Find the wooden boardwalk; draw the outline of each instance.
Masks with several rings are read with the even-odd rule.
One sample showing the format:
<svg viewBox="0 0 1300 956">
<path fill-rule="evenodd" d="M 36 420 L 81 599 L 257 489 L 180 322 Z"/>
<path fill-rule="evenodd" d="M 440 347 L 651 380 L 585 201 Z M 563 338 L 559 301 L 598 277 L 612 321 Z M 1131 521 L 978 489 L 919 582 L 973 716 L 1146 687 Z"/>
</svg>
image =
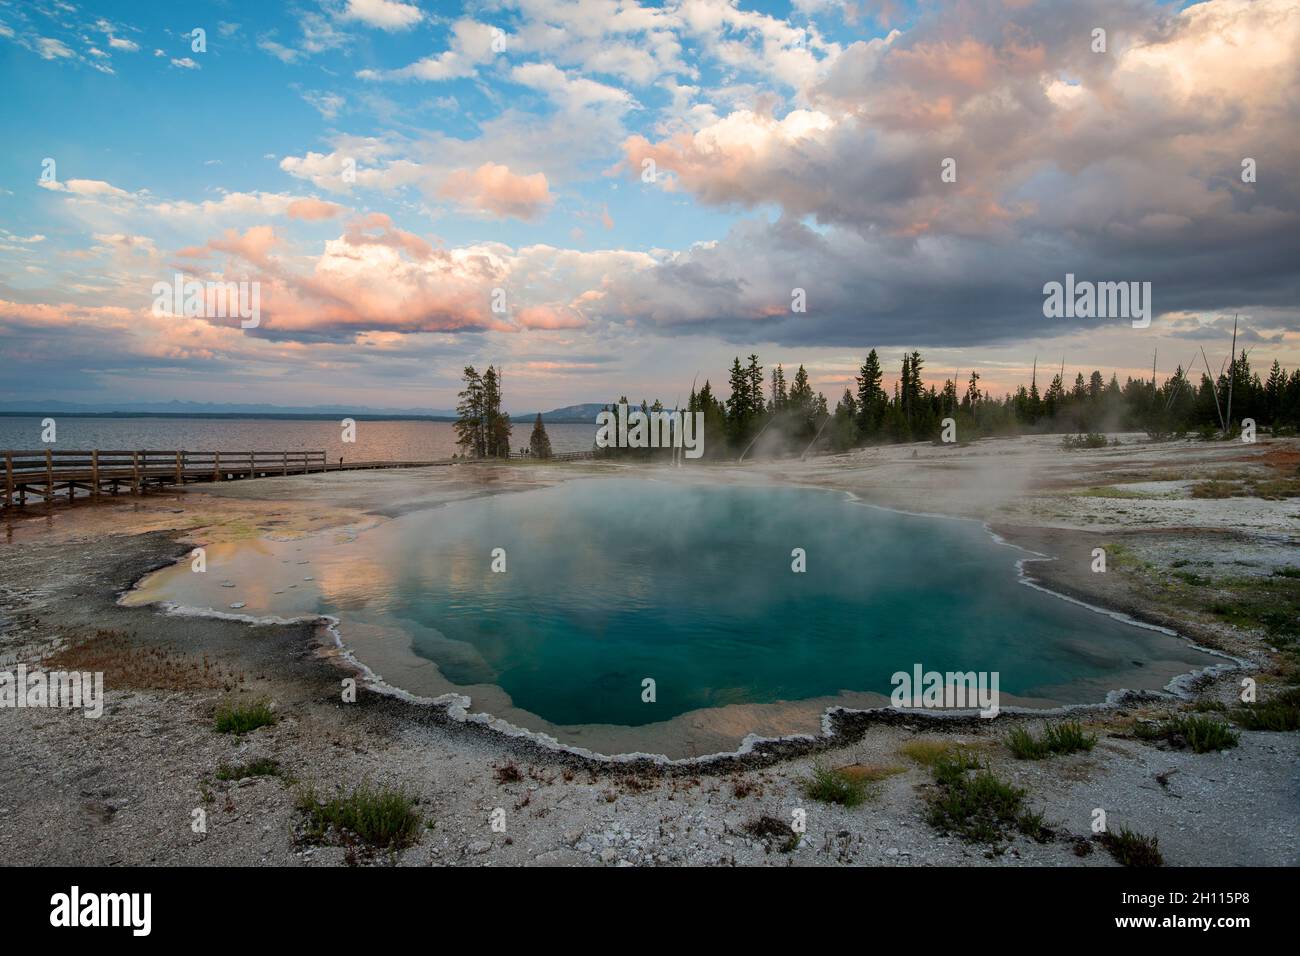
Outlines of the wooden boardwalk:
<svg viewBox="0 0 1300 956">
<path fill-rule="evenodd" d="M 138 450 L 129 451 L 115 450 L 71 451 L 49 449 L 36 451 L 3 451 L 3 509 L 27 506 L 29 498 L 39 502 L 75 501 L 79 493 L 94 500 L 104 495 L 143 494 L 151 488 L 182 486 L 191 483 L 309 474 L 318 472 L 446 466 L 473 462 L 477 459 L 448 459 L 424 461 L 327 461 L 325 451 L 213 452 Z M 591 457 L 590 451 L 555 455 L 553 460 L 565 461 Z"/>
</svg>

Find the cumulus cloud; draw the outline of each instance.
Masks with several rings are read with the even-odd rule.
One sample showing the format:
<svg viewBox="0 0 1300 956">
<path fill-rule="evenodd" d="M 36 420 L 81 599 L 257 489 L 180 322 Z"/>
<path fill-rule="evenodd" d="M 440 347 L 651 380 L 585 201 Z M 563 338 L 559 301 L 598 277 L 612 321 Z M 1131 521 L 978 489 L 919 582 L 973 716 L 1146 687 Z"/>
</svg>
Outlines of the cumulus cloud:
<svg viewBox="0 0 1300 956">
<path fill-rule="evenodd" d="M 526 220 L 539 218 L 553 201 L 545 174 L 519 175 L 514 173 L 505 165 L 486 163 L 474 170 L 457 170 L 452 172 L 440 188 L 440 195 L 452 199 L 462 207 L 487 213 L 498 218 L 513 217 Z"/>
<path fill-rule="evenodd" d="M 358 21 L 386 31 L 398 31 L 408 29 L 421 21 L 423 15 L 417 6 L 393 0 L 348 0 L 347 6 L 341 15 L 341 19 Z"/>
<path fill-rule="evenodd" d="M 356 73 L 359 78 L 369 80 L 410 80 L 441 81 L 475 75 L 479 65 L 489 60 L 494 54 L 492 47 L 493 37 L 492 27 L 469 19 L 462 19 L 453 24 L 448 50 L 420 60 L 401 68 L 390 70 L 365 69 Z"/>
<path fill-rule="evenodd" d="M 344 212 L 344 207 L 339 205 L 312 198 L 291 201 L 286 208 L 286 213 L 289 218 L 310 221 L 319 221 L 333 218 Z"/>
</svg>

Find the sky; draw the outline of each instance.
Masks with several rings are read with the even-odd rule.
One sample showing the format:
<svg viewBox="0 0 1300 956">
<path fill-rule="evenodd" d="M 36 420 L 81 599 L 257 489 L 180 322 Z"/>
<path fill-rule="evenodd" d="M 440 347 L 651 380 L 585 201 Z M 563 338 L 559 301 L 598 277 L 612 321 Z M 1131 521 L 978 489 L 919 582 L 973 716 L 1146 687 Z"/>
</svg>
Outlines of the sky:
<svg viewBox="0 0 1300 956">
<path fill-rule="evenodd" d="M 950 0 L 796 0 L 792 2 L 580 0 L 316 0 L 149 3 L 0 2 L 0 400 L 249 402 L 451 408 L 464 365 L 503 367 L 507 408 L 516 411 L 619 398 L 682 401 L 697 376 L 724 395 L 731 358 L 757 352 L 764 367 L 804 365 L 833 405 L 872 347 L 895 378 L 904 351 L 921 350 L 929 383 L 975 368 L 996 393 L 1048 368 L 1139 377 L 1226 357 L 1236 316 L 1253 364 L 1300 364 L 1300 5 L 1293 0 Z M 1045 317 L 1044 285 L 1070 275 L 1092 282 L 1150 282 L 1153 319 Z M 257 283 L 260 307 L 255 328 L 234 317 L 159 307 L 154 284 L 183 280 Z"/>
</svg>

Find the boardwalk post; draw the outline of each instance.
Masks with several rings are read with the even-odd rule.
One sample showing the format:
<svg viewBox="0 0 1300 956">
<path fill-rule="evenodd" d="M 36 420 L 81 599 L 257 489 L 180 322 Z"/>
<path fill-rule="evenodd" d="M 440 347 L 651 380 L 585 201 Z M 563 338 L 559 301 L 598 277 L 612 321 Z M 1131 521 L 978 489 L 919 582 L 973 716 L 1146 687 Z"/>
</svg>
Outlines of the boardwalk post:
<svg viewBox="0 0 1300 956">
<path fill-rule="evenodd" d="M 249 454 L 249 478 L 251 479 L 256 477 L 255 470 L 255 460 L 254 453 L 250 451 Z"/>
<path fill-rule="evenodd" d="M 139 450 L 132 452 L 132 493 L 138 496 L 141 492 L 140 480 Z"/>
<path fill-rule="evenodd" d="M 45 489 L 45 502 L 50 503 L 53 499 L 53 480 L 52 457 L 52 450 L 47 448 L 45 452 L 47 481 Z"/>
<path fill-rule="evenodd" d="M 220 452 L 214 452 L 214 462 L 213 481 L 216 482 L 221 480 L 220 460 Z"/>
<path fill-rule="evenodd" d="M 13 462 L 11 453 L 6 453 L 5 458 L 5 469 L 6 473 L 5 486 L 5 507 L 10 509 L 13 505 Z"/>
<path fill-rule="evenodd" d="M 96 449 L 91 451 L 91 496 L 96 499 L 100 494 L 99 471 L 99 451 Z"/>
<path fill-rule="evenodd" d="M 282 464 L 283 466 L 282 475 L 287 477 L 288 473 L 288 459 L 287 450 L 283 454 L 283 460 Z"/>
<path fill-rule="evenodd" d="M 175 457 L 175 476 L 177 485 L 183 485 L 183 475 L 182 452 L 177 451 Z"/>
</svg>

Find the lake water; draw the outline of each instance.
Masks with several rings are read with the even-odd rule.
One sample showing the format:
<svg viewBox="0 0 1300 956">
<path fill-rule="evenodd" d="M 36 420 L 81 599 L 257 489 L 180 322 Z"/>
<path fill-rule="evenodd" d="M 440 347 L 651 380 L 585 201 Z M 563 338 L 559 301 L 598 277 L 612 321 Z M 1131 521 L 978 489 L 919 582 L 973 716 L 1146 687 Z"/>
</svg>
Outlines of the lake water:
<svg viewBox="0 0 1300 956">
<path fill-rule="evenodd" d="M 57 441 L 49 447 L 55 450 L 95 450 L 280 451 L 326 450 L 328 461 L 387 460 L 437 460 L 449 458 L 458 451 L 451 422 L 411 421 L 357 421 L 355 443 L 342 443 L 341 420 L 159 418 L 114 418 L 55 416 Z M 0 417 L 0 450 L 41 450 L 48 446 L 42 443 L 41 417 Z M 590 451 L 596 428 L 593 424 L 552 424 L 546 426 L 554 452 Z M 527 445 L 533 422 L 515 421 L 511 447 L 517 449 Z"/>
<path fill-rule="evenodd" d="M 1123 622 L 1018 583 L 1014 563 L 1026 553 L 998 543 L 976 523 L 905 515 L 865 506 L 838 492 L 612 478 L 571 480 L 542 490 L 496 495 L 406 514 L 371 529 L 327 538 L 231 545 L 211 552 L 208 574 L 191 574 L 188 563 L 156 575 L 139 597 L 221 610 L 240 602 L 243 614 L 290 616 L 323 612 L 340 618 L 343 639 L 388 682 L 421 694 L 465 690 L 479 709 L 593 749 L 687 754 L 734 747 L 748 731 L 817 732 L 817 716 L 828 703 L 881 705 L 896 670 L 997 671 L 1003 701 L 1043 705 L 1099 701 L 1114 687 L 1162 687 L 1170 678 L 1217 661 L 1179 639 Z M 806 573 L 791 571 L 793 548 L 805 549 Z M 492 572 L 493 550 L 505 549 L 505 573 Z M 643 701 L 644 679 L 655 681 L 656 701 Z"/>
</svg>

